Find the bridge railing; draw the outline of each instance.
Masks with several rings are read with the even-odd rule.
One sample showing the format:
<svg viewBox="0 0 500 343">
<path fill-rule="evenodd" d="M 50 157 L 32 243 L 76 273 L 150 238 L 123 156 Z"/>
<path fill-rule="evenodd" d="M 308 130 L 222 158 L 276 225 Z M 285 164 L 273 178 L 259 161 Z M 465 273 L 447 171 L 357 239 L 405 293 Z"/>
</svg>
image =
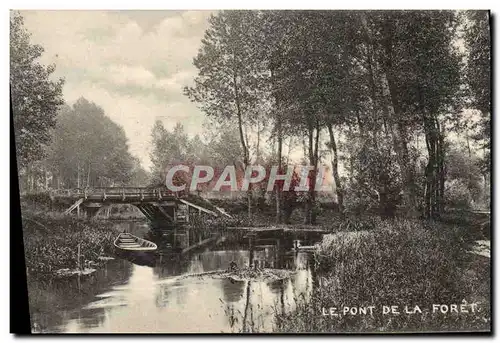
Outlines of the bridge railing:
<svg viewBox="0 0 500 343">
<path fill-rule="evenodd" d="M 180 194 L 164 188 L 144 187 L 90 187 L 86 188 L 60 189 L 50 191 L 52 196 L 69 197 L 81 197 L 86 198 L 89 196 L 101 196 L 105 198 L 109 196 L 115 197 L 120 196 L 124 198 L 129 197 L 141 197 L 139 198 L 150 197 L 161 198 L 174 196 L 179 198 Z"/>
</svg>

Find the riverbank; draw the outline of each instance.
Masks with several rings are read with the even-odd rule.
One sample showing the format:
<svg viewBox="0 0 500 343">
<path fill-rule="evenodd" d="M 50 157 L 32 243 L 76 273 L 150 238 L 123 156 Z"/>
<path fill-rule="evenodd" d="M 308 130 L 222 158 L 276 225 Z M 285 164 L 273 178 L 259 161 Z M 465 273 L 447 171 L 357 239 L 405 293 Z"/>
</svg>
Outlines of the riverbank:
<svg viewBox="0 0 500 343">
<path fill-rule="evenodd" d="M 468 252 L 473 241 L 462 228 L 447 226 L 442 224 L 408 220 L 380 221 L 375 230 L 363 230 L 361 223 L 357 232 L 341 232 L 325 236 L 316 257 L 320 277 L 310 303 L 300 305 L 293 313 L 276 313 L 276 332 L 419 332 L 424 328 L 428 331 L 490 331 L 490 258 Z M 451 311 L 452 307 L 468 311 Z M 475 304 L 476 311 L 472 311 L 471 304 Z"/>
<path fill-rule="evenodd" d="M 27 210 L 23 210 L 22 222 L 23 226 L 23 238 L 25 253 L 25 258 L 28 277 L 55 277 L 71 274 L 76 270 L 86 273 L 98 267 L 106 262 L 106 258 L 112 254 L 113 241 L 119 231 L 114 228 L 113 223 L 95 220 L 86 219 Z"/>
</svg>

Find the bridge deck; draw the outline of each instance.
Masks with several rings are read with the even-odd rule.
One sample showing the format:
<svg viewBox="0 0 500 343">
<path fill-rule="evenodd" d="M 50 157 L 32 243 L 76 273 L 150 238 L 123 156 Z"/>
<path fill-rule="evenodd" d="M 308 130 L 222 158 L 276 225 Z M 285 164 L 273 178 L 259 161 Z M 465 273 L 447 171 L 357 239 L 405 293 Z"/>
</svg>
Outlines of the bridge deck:
<svg viewBox="0 0 500 343">
<path fill-rule="evenodd" d="M 103 187 L 101 188 L 77 189 L 52 191 L 50 195 L 54 199 L 75 200 L 82 199 L 86 202 L 123 202 L 127 203 L 176 200 L 179 195 L 162 188 L 149 188 L 145 187 L 141 188 L 135 187 Z"/>
<path fill-rule="evenodd" d="M 59 190 L 51 191 L 50 196 L 53 201 L 59 202 L 71 206 L 66 209 L 65 214 L 69 214 L 76 209 L 79 214 L 81 205 L 88 214 L 97 213 L 98 208 L 112 204 L 130 204 L 136 206 L 152 223 L 182 223 L 189 222 L 189 216 L 190 208 L 200 214 L 205 213 L 217 217 L 221 215 L 229 217 L 231 216 L 224 211 L 216 207 L 198 195 L 174 193 L 164 188 L 136 187 L 103 187 L 101 188 L 94 188 Z"/>
</svg>

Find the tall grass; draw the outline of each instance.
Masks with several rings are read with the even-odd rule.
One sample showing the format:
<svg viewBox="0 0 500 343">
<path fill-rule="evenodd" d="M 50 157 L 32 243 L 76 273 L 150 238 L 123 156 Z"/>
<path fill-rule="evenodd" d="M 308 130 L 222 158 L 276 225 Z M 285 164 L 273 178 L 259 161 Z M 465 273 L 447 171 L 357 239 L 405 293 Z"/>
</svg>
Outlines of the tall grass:
<svg viewBox="0 0 500 343">
<path fill-rule="evenodd" d="M 112 243 L 117 233 L 113 227 L 113 223 L 94 221 L 66 216 L 23 211 L 23 237 L 27 270 L 30 276 L 40 276 L 46 274 L 50 274 L 59 269 L 66 268 L 73 269 L 91 264 L 98 264 L 98 257 L 112 254 Z M 78 247 L 80 247 L 80 255 L 78 255 Z"/>
<path fill-rule="evenodd" d="M 376 229 L 351 232 L 340 232 L 326 237 L 316 257 L 319 277 L 311 302 L 301 303 L 296 311 L 286 314 L 276 313 L 276 332 L 377 332 L 490 330 L 489 259 L 477 263 L 479 257 L 466 252 L 469 243 L 460 229 L 444 226 L 440 224 L 406 220 L 379 221 Z M 376 306 L 373 315 L 349 315 L 334 317 L 322 315 L 322 308 L 344 307 Z M 477 302 L 481 313 L 432 313 L 432 304 L 461 304 Z M 382 315 L 382 305 L 399 307 L 401 315 Z M 412 309 L 417 304 L 423 313 L 403 314 L 405 305 Z"/>
</svg>

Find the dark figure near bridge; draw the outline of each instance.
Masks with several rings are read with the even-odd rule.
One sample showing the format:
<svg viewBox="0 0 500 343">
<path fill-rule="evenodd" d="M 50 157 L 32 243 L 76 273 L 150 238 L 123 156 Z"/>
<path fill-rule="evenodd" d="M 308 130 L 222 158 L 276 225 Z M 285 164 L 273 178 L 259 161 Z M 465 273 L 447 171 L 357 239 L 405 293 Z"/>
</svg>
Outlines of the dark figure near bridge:
<svg viewBox="0 0 500 343">
<path fill-rule="evenodd" d="M 288 191 L 290 192 L 284 192 L 282 193 L 283 201 L 282 209 L 283 221 L 285 224 L 290 224 L 290 220 L 292 213 L 293 212 L 295 208 L 299 207 L 300 203 L 297 200 L 297 196 L 296 192 L 292 191 Z"/>
</svg>

